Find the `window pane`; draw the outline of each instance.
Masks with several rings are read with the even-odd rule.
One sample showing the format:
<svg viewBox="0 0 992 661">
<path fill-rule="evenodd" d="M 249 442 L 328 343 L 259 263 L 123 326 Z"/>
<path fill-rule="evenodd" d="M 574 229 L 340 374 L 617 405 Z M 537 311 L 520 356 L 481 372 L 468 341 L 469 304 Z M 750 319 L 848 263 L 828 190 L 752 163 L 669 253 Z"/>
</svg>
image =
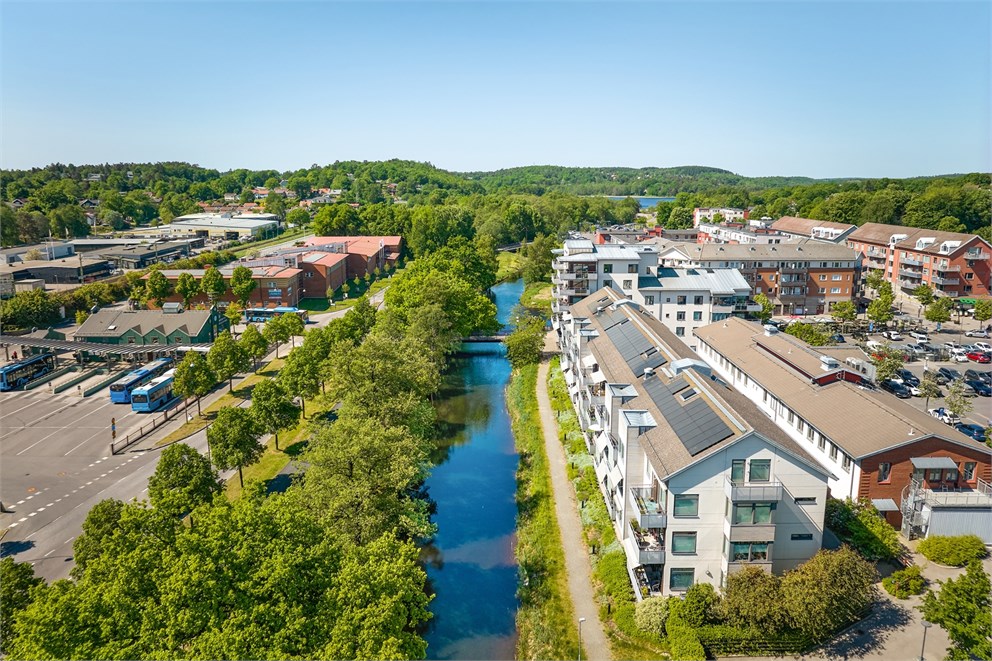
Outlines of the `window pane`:
<svg viewBox="0 0 992 661">
<path fill-rule="evenodd" d="M 768 543 L 755 543 L 751 545 L 751 556 L 752 560 L 767 560 Z"/>
<path fill-rule="evenodd" d="M 694 583 L 694 569 L 680 569 L 672 568 L 670 575 L 670 589 L 675 590 L 687 590 Z"/>
<path fill-rule="evenodd" d="M 677 554 L 680 553 L 685 553 L 690 554 L 696 552 L 696 533 L 673 533 L 672 542 L 672 552 Z"/>
<path fill-rule="evenodd" d="M 975 462 L 966 462 L 964 465 L 964 478 L 966 481 L 970 481 L 974 479 L 975 471 L 977 463 Z"/>
<path fill-rule="evenodd" d="M 879 469 L 878 482 L 888 482 L 891 469 L 891 463 L 882 463 L 879 465 Z"/>
<path fill-rule="evenodd" d="M 733 524 L 748 524 L 752 523 L 753 511 L 752 505 L 734 505 L 734 513 Z"/>
<path fill-rule="evenodd" d="M 766 482 L 770 480 L 770 460 L 752 460 L 750 463 L 750 474 L 749 479 L 753 482 Z"/>
<path fill-rule="evenodd" d="M 748 561 L 750 558 L 750 543 L 732 543 L 733 561 Z"/>
<path fill-rule="evenodd" d="M 757 524 L 763 524 L 770 523 L 772 507 L 770 503 L 760 503 L 754 505 L 754 522 Z"/>
<path fill-rule="evenodd" d="M 694 495 L 676 495 L 674 501 L 674 510 L 673 515 L 677 517 L 682 517 L 697 516 L 698 512 L 698 496 Z"/>
<path fill-rule="evenodd" d="M 731 481 L 735 484 L 741 484 L 744 482 L 745 468 L 745 460 L 734 460 L 732 464 L 732 468 Z"/>
</svg>

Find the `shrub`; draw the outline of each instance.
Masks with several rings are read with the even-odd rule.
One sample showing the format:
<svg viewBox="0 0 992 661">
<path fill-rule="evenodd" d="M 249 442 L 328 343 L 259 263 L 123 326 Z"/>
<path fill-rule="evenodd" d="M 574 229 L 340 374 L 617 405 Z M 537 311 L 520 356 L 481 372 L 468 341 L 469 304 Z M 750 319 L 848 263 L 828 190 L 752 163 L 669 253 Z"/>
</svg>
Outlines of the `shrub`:
<svg viewBox="0 0 992 661">
<path fill-rule="evenodd" d="M 644 600 L 637 604 L 635 608 L 634 621 L 637 627 L 643 631 L 662 635 L 668 615 L 667 600 L 662 597 L 653 597 Z"/>
<path fill-rule="evenodd" d="M 684 621 L 681 615 L 685 605 L 683 600 L 673 599 L 669 605 L 669 616 L 666 623 L 667 635 L 671 658 L 683 661 L 706 661 L 706 652 L 692 627 Z"/>
<path fill-rule="evenodd" d="M 869 560 L 895 560 L 904 552 L 894 527 L 890 526 L 866 498 L 858 501 L 829 499 L 827 503 L 825 518 L 826 525 L 864 557 Z"/>
<path fill-rule="evenodd" d="M 900 599 L 905 599 L 912 595 L 918 595 L 924 592 L 926 580 L 922 577 L 920 567 L 914 565 L 898 571 L 883 579 L 882 584 L 885 590 L 890 594 Z"/>
<path fill-rule="evenodd" d="M 958 567 L 967 565 L 970 561 L 984 558 L 986 554 L 985 545 L 977 535 L 943 536 L 936 535 L 928 537 L 919 544 L 918 551 L 928 559 L 939 564 Z"/>
<path fill-rule="evenodd" d="M 757 628 L 743 628 L 725 625 L 708 625 L 694 630 L 707 654 L 712 657 L 741 656 L 778 656 L 802 654 L 814 644 L 809 637 L 797 632 L 771 633 Z"/>
<path fill-rule="evenodd" d="M 788 615 L 783 606 L 780 578 L 755 566 L 749 566 L 728 577 L 725 591 L 719 607 L 721 617 L 729 624 L 739 629 L 750 629 L 773 633 L 782 631 L 788 623 Z"/>
<path fill-rule="evenodd" d="M 691 586 L 686 593 L 679 610 L 681 619 L 690 627 L 700 627 L 716 620 L 716 611 L 719 604 L 720 598 L 713 586 L 708 583 L 698 583 Z"/>
</svg>

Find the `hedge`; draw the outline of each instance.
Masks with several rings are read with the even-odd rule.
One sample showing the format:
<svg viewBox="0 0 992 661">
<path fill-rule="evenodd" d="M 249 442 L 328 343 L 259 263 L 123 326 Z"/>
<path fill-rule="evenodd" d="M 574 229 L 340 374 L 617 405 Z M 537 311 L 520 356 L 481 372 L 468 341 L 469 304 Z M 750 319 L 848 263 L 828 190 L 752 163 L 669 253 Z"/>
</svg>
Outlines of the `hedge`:
<svg viewBox="0 0 992 661">
<path fill-rule="evenodd" d="M 970 561 L 984 558 L 986 554 L 986 549 L 982 540 L 977 535 L 945 536 L 936 535 L 927 537 L 918 545 L 918 552 L 929 560 L 943 565 L 959 567 L 967 565 Z"/>
<path fill-rule="evenodd" d="M 669 645 L 671 658 L 681 661 L 706 661 L 706 652 L 695 630 L 684 621 L 679 613 L 680 602 L 673 602 L 670 608 L 669 616 L 666 623 L 667 637 Z"/>
<path fill-rule="evenodd" d="M 882 584 L 884 589 L 890 594 L 900 599 L 905 599 L 912 595 L 918 595 L 923 593 L 925 588 L 926 582 L 921 573 L 920 567 L 914 565 L 902 570 L 897 571 L 883 579 Z"/>
<path fill-rule="evenodd" d="M 694 630 L 696 635 L 707 654 L 714 657 L 738 655 L 743 656 L 781 656 L 791 654 L 801 654 L 814 645 L 814 640 L 798 632 L 771 634 L 755 629 L 746 629 L 725 625 L 705 625 Z"/>
</svg>

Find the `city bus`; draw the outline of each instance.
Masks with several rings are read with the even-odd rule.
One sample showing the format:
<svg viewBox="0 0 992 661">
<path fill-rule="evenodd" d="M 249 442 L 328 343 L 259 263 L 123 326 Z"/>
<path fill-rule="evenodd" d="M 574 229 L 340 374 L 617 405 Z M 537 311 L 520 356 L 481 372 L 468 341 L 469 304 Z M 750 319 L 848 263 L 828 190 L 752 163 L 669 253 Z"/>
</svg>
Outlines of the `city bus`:
<svg viewBox="0 0 992 661">
<path fill-rule="evenodd" d="M 131 395 L 131 406 L 133 411 L 140 412 L 152 412 L 160 409 L 174 399 L 172 391 L 175 370 L 171 369 L 148 383 L 135 389 Z"/>
<path fill-rule="evenodd" d="M 175 347 L 176 354 L 178 360 L 182 360 L 187 353 L 191 352 L 195 352 L 199 353 L 205 357 L 209 352 L 209 347 L 201 346 L 188 346 L 184 345 Z"/>
<path fill-rule="evenodd" d="M 292 313 L 297 315 L 302 319 L 304 323 L 308 323 L 308 311 L 292 307 L 276 307 L 274 308 L 250 308 L 244 310 L 244 315 L 247 322 L 264 322 L 279 315 Z"/>
<path fill-rule="evenodd" d="M 173 362 L 172 358 L 164 357 L 156 360 L 130 373 L 117 382 L 110 386 L 110 398 L 112 403 L 130 403 L 132 392 L 137 388 L 162 374 L 171 367 Z"/>
<path fill-rule="evenodd" d="M 55 359 L 53 354 L 46 353 L 21 360 L 0 368 L 0 391 L 7 391 L 21 387 L 34 380 L 55 370 Z"/>
</svg>

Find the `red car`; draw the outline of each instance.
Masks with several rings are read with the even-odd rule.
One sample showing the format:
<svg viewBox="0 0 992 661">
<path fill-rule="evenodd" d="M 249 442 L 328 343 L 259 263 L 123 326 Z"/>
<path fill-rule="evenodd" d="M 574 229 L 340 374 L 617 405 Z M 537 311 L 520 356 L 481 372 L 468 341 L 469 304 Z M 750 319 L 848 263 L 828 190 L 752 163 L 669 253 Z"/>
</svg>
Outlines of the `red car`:
<svg viewBox="0 0 992 661">
<path fill-rule="evenodd" d="M 992 358 L 987 353 L 978 351 L 974 351 L 966 354 L 968 360 L 983 364 L 992 362 Z"/>
</svg>

